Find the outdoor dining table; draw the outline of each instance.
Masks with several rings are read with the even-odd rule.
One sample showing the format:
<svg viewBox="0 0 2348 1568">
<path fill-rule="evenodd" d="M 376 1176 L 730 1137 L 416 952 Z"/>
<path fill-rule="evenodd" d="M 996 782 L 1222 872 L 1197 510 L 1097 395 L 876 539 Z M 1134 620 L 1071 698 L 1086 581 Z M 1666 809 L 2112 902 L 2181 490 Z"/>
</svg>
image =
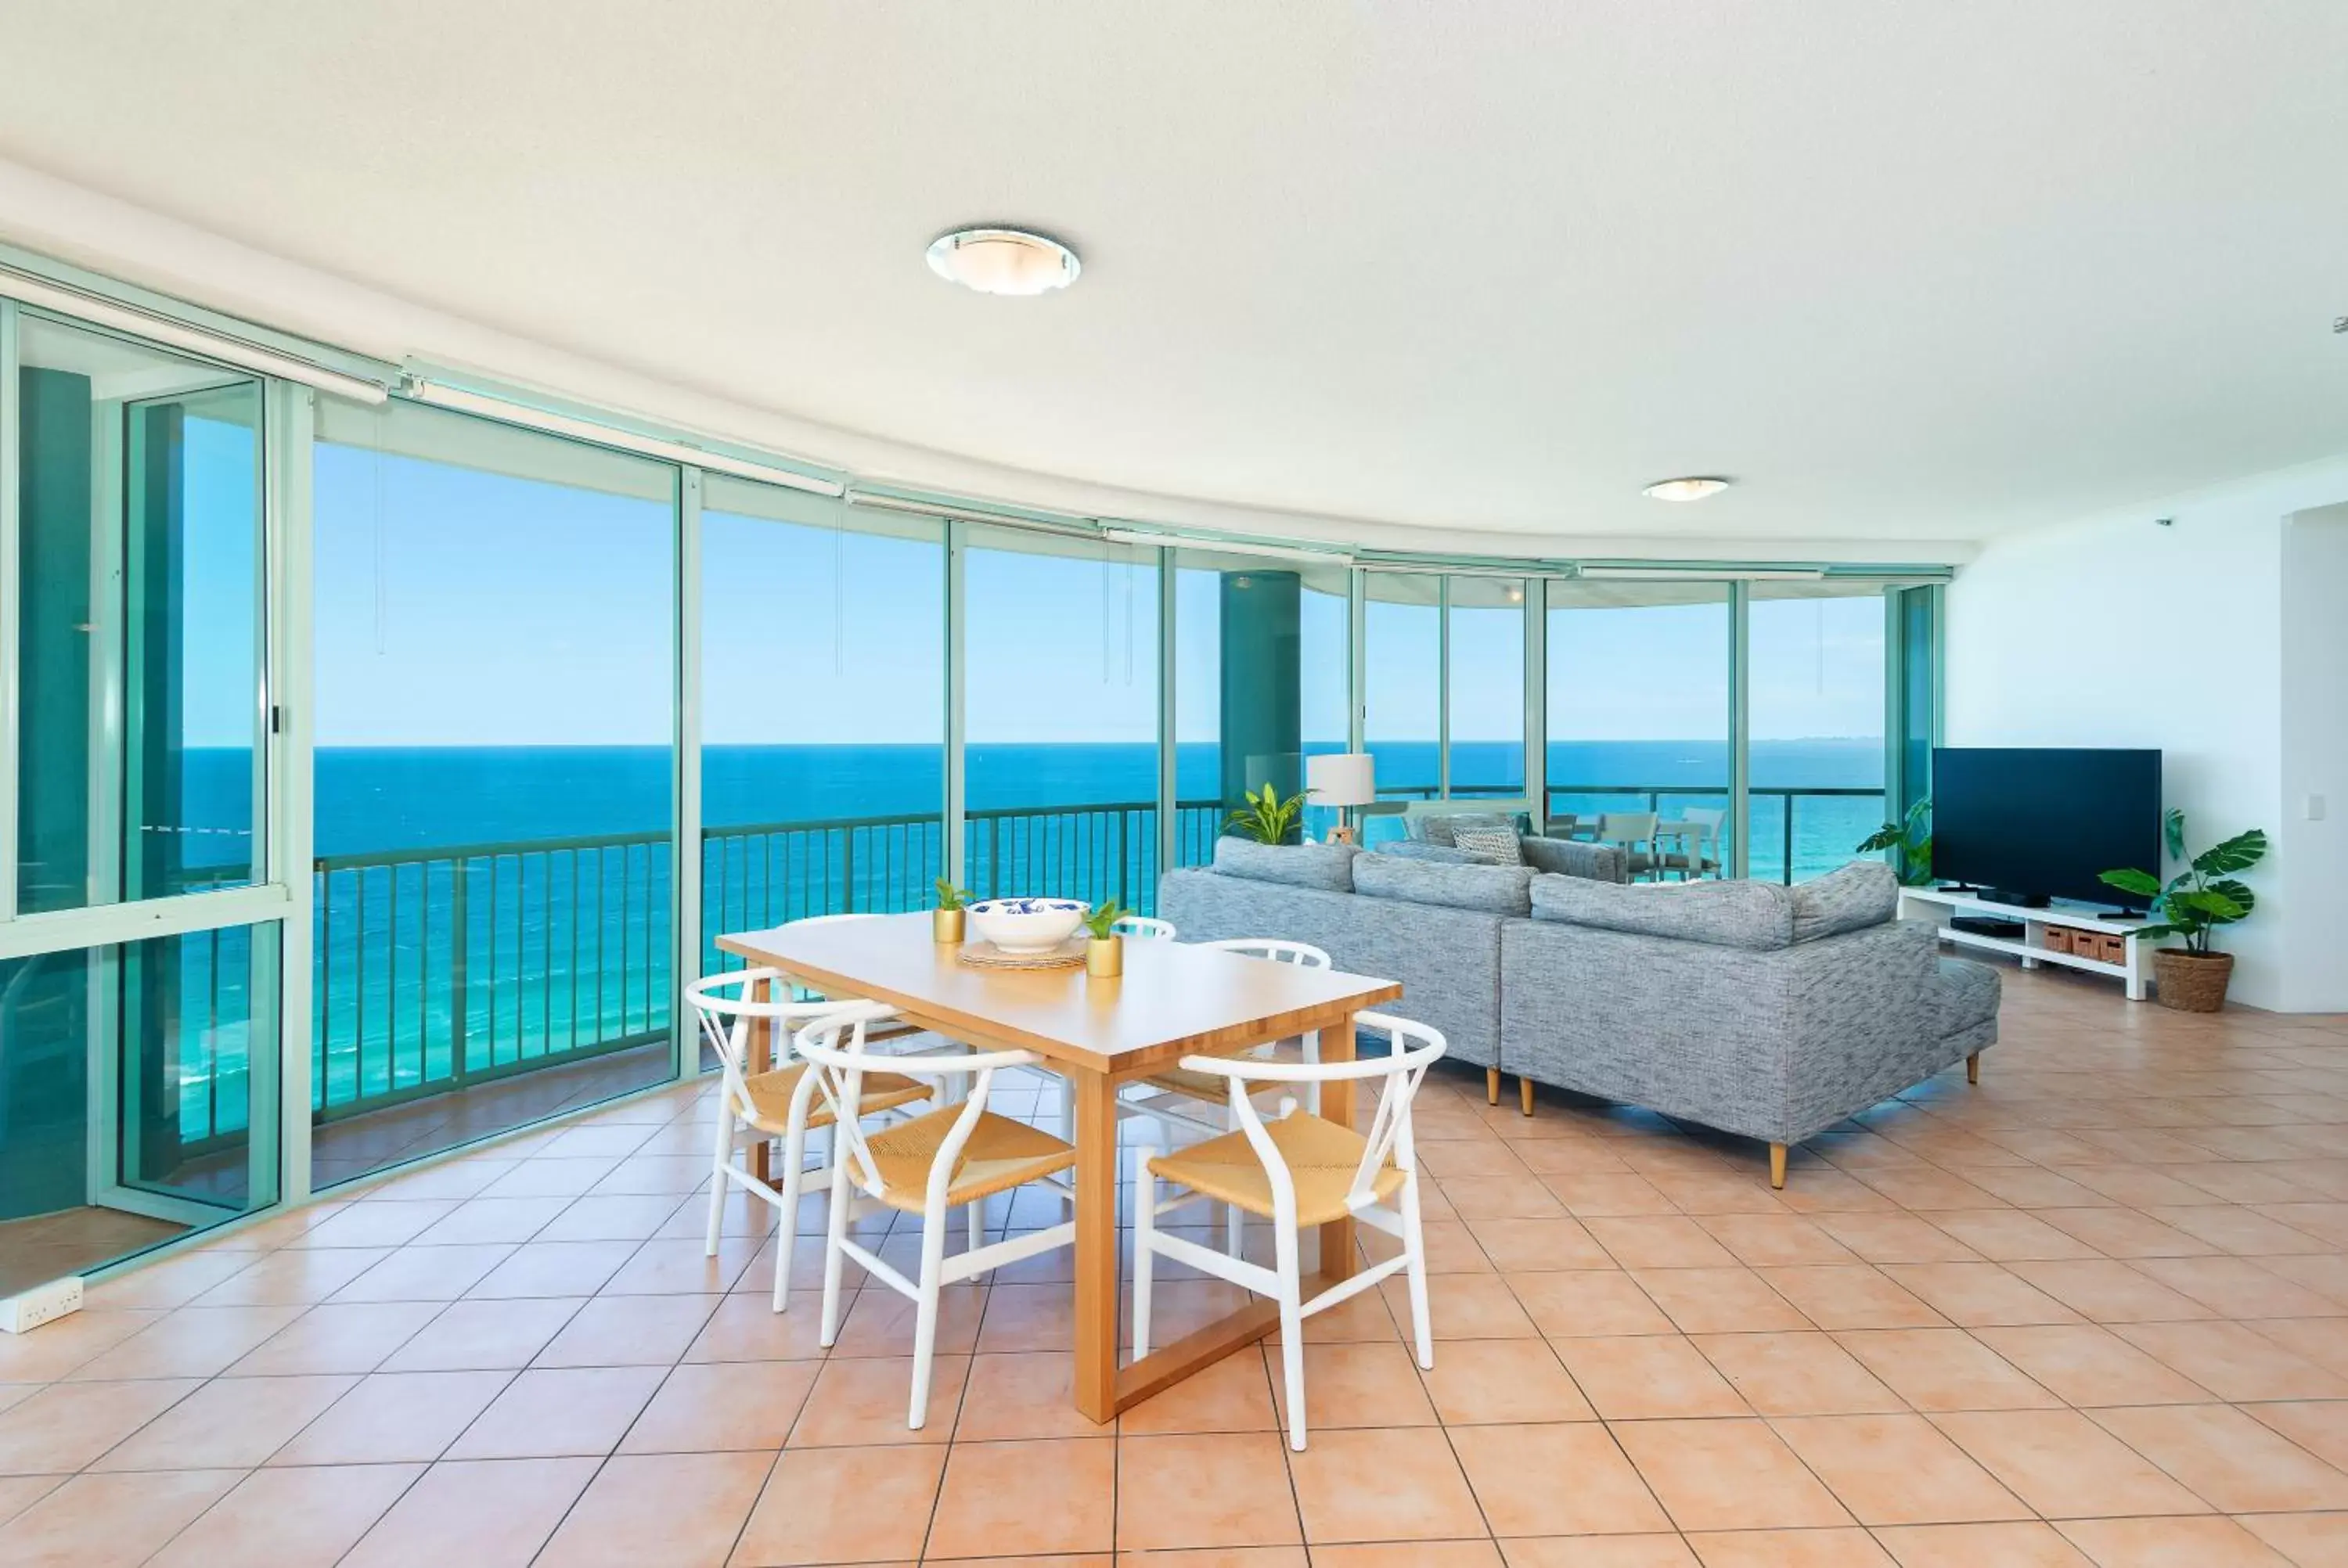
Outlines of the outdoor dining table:
<svg viewBox="0 0 2348 1568">
<path fill-rule="evenodd" d="M 1274 1330 L 1278 1307 L 1268 1298 L 1251 1303 L 1130 1365 L 1119 1368 L 1118 1088 L 1196 1054 L 1235 1055 L 1317 1030 L 1323 1062 L 1353 1061 L 1355 1014 L 1402 996 L 1398 982 L 1284 964 L 1172 941 L 1128 938 L 1121 978 L 1094 979 L 1083 969 L 987 969 L 961 963 L 957 946 L 934 942 L 926 913 L 845 921 L 815 922 L 719 937 L 719 948 L 829 997 L 865 999 L 895 1006 L 908 1022 L 975 1048 L 1031 1051 L 1067 1081 L 1074 1105 L 1075 1179 L 1074 1406 L 1097 1423 Z M 1318 1281 L 1305 1280 L 1304 1296 L 1352 1276 L 1355 1262 L 1354 1222 L 1346 1217 L 1318 1227 Z M 1323 1086 L 1319 1114 L 1343 1126 L 1353 1125 L 1352 1085 L 1339 1081 Z M 771 1063 L 775 1042 L 754 1032 L 750 1047 L 753 1071 Z"/>
</svg>

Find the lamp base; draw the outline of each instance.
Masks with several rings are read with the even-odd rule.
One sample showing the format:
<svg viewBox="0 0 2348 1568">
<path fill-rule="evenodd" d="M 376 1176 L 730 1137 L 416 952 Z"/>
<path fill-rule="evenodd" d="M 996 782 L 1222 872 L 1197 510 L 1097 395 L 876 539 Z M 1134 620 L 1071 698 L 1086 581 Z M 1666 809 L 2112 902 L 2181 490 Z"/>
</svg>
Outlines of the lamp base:
<svg viewBox="0 0 2348 1568">
<path fill-rule="evenodd" d="M 1340 825 L 1331 829 L 1324 842 L 1333 845 L 1346 845 L 1358 846 L 1358 829 L 1350 825 Z"/>
</svg>

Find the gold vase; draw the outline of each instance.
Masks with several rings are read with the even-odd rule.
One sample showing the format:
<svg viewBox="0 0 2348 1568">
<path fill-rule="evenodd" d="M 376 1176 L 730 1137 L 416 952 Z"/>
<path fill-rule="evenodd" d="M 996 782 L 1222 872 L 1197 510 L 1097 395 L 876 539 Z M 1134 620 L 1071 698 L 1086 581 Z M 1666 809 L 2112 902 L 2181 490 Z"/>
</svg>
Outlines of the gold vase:
<svg viewBox="0 0 2348 1568">
<path fill-rule="evenodd" d="M 941 908 L 932 911 L 933 939 L 936 943 L 959 945 L 965 939 L 965 911 L 962 908 Z"/>
<path fill-rule="evenodd" d="M 1122 975 L 1123 938 L 1112 935 L 1108 938 L 1088 938 L 1086 949 L 1086 966 L 1087 973 L 1094 978 L 1117 978 Z"/>
</svg>

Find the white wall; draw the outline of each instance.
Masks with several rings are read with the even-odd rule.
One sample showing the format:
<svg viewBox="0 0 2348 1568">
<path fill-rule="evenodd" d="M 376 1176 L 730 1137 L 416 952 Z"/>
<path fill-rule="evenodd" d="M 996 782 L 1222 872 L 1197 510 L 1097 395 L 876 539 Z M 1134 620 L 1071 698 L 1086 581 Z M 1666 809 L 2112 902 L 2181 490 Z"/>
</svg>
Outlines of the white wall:
<svg viewBox="0 0 2348 1568">
<path fill-rule="evenodd" d="M 2291 515 L 2348 501 L 2348 457 L 2263 476 L 1991 543 L 1948 592 L 1947 742 L 1952 745 L 2140 746 L 2162 749 L 2167 804 L 2184 808 L 2194 845 L 2256 825 L 2276 839 L 2279 852 L 2250 879 L 2263 904 L 2252 920 L 2222 939 L 2239 956 L 2234 997 L 2254 1006 L 2280 1009 L 2342 1007 L 2339 901 L 2312 886 L 2343 887 L 2304 829 L 2328 826 L 2285 821 L 2285 794 L 2348 789 L 2342 765 L 2344 676 L 2319 698 L 2295 685 L 2286 706 L 2286 648 L 2296 667 L 2338 670 L 2348 616 L 2348 553 L 2330 520 L 2285 524 Z M 2304 878 L 2282 870 L 2302 845 L 2318 855 Z M 2321 840 L 2337 856 L 2337 827 Z M 2181 620 L 2189 613 L 2202 620 L 2190 633 Z"/>
<path fill-rule="evenodd" d="M 2283 937 L 2284 1009 L 2295 1011 L 2348 1011 L 2348 504 L 2297 513 L 2285 520 L 2282 533 L 2281 804 L 2277 866 L 2290 914 Z M 2311 797 L 2321 797 L 2322 816 L 2311 820 Z"/>
</svg>

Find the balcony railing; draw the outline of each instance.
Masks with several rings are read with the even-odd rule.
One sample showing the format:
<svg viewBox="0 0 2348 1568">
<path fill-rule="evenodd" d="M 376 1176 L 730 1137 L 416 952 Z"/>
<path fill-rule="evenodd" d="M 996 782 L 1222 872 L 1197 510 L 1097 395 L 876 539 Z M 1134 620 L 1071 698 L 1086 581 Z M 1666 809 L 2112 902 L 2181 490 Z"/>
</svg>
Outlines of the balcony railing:
<svg viewBox="0 0 2348 1568">
<path fill-rule="evenodd" d="M 321 857 L 315 864 L 313 1110 L 322 1122 L 659 1040 L 670 1033 L 672 846 L 667 833 L 651 832 Z M 942 816 L 919 814 L 710 827 L 701 846 L 705 973 L 733 965 L 711 945 L 716 935 L 838 910 L 891 912 L 924 908 L 943 866 Z M 964 876 L 981 896 L 1042 890 L 1150 909 L 1159 870 L 1155 804 L 1127 802 L 1052 808 L 988 808 L 966 814 Z M 1774 865 L 1755 860 L 1754 874 L 1787 879 L 1837 865 L 1881 818 L 1882 792 L 1853 788 L 1755 787 L 1755 838 L 1778 849 Z M 1552 784 L 1551 809 L 1653 809 L 1725 801 L 1725 793 L 1663 784 Z M 1210 860 L 1224 808 L 1214 801 L 1180 801 L 1174 830 L 1178 865 Z M 216 1081 L 183 1085 L 189 1137 L 219 1136 L 242 1102 Z M 1504 798 L 1521 788 L 1465 785 L 1454 796 Z M 210 1080 L 243 1074 L 244 1063 L 222 1058 L 208 1063 Z M 1434 794 L 1399 785 L 1389 795 Z"/>
</svg>

